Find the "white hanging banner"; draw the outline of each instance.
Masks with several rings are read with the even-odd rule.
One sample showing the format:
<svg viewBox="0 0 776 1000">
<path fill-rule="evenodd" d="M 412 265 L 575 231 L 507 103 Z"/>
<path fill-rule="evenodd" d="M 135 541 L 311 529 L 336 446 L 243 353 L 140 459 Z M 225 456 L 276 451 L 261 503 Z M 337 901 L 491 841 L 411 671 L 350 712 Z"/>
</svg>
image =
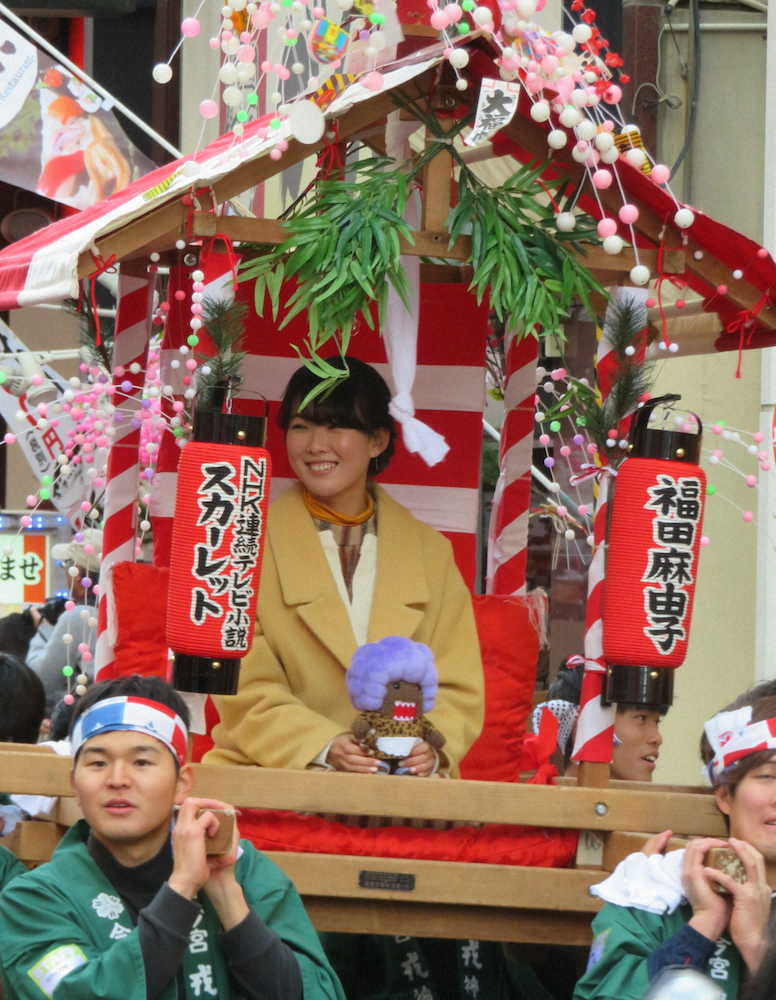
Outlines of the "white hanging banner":
<svg viewBox="0 0 776 1000">
<path fill-rule="evenodd" d="M 393 286 L 389 286 L 387 310 L 382 332 L 395 392 L 389 407 L 390 413 L 400 423 L 404 444 L 409 452 L 418 454 L 428 466 L 434 466 L 446 456 L 450 448 L 442 435 L 416 417 L 412 393 L 417 367 L 417 346 L 420 300 L 420 259 L 415 256 L 403 256 L 402 261 L 408 279 L 410 307 L 409 311 Z M 415 128 L 415 122 L 402 122 L 398 111 L 390 114 L 387 119 L 386 140 L 388 155 L 399 162 L 409 157 L 409 136 Z M 405 220 L 411 228 L 416 228 L 420 214 L 416 197 L 410 196 L 405 213 Z"/>
<path fill-rule="evenodd" d="M 520 83 L 490 78 L 483 78 L 481 84 L 474 127 L 464 141 L 467 146 L 473 147 L 484 143 L 511 121 L 517 109 L 520 90 Z"/>
<path fill-rule="evenodd" d="M 46 401 L 50 406 L 53 398 L 60 400 L 68 387 L 67 381 L 48 365 L 38 365 L 36 357 L 2 320 L 0 320 L 0 350 L 5 354 L 17 353 L 18 357 L 0 358 L 0 370 L 5 376 L 0 387 L 0 413 L 16 439 L 37 479 L 42 482 L 44 475 L 52 478 L 51 501 L 62 514 L 70 518 L 80 509 L 80 504 L 93 489 L 84 474 L 85 465 L 69 465 L 68 472 L 63 474 L 57 459 L 63 452 L 74 423 L 69 414 L 63 411 L 40 426 L 41 417 L 36 404 Z M 33 385 L 32 373 L 42 374 L 45 380 L 40 386 Z M 25 416 L 22 421 L 18 416 L 19 412 Z"/>
</svg>

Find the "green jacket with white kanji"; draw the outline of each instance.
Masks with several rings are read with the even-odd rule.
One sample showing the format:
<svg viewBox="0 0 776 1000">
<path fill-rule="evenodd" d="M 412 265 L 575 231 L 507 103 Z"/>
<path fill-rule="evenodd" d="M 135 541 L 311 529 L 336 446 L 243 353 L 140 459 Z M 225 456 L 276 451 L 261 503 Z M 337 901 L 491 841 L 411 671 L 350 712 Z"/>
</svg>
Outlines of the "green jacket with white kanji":
<svg viewBox="0 0 776 1000">
<path fill-rule="evenodd" d="M 592 922 L 593 940 L 587 970 L 577 983 L 573 1000 L 643 1000 L 649 987 L 647 957 L 688 923 L 692 913 L 690 905 L 684 904 L 670 914 L 655 914 L 645 910 L 606 903 Z M 726 1000 L 738 1000 L 741 977 L 741 961 L 739 953 L 728 939 L 720 938 L 705 970 L 717 985 L 724 989 Z"/>
<path fill-rule="evenodd" d="M 90 855 L 86 845 L 89 828 L 82 820 L 67 833 L 48 863 L 15 879 L 0 896 L 0 967 L 7 994 L 19 1000 L 146 1000 L 145 970 L 137 930 L 117 893 Z M 246 841 L 241 841 L 242 853 L 236 864 L 236 875 L 251 909 L 293 950 L 300 969 L 305 1000 L 345 1000 L 343 991 L 325 956 L 292 883 L 278 867 Z M 217 914 L 203 892 L 197 898 L 203 913 L 191 933 L 182 966 L 186 1000 L 217 998 L 221 1000 L 240 1000 L 230 979 L 218 941 L 222 929 Z M 178 995 L 174 981 L 159 1000 L 176 1000 Z"/>
</svg>

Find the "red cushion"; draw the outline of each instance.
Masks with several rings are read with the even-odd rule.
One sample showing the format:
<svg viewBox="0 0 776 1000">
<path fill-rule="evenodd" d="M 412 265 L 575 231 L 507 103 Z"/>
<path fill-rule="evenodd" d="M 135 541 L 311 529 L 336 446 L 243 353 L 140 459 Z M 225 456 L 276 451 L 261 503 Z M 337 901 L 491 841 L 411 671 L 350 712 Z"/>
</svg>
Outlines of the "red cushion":
<svg viewBox="0 0 776 1000">
<path fill-rule="evenodd" d="M 485 677 L 485 720 L 482 732 L 461 763 L 461 776 L 470 779 L 507 781 L 516 781 L 520 770 L 521 747 L 533 698 L 539 649 L 539 636 L 528 605 L 523 598 L 514 596 L 474 595 L 473 605 L 482 654 Z"/>
<path fill-rule="evenodd" d="M 260 850 L 400 858 L 527 866 L 562 867 L 569 865 L 575 855 L 578 833 L 573 830 L 550 830 L 501 824 L 479 827 L 467 826 L 444 830 L 418 829 L 408 826 L 364 828 L 314 816 L 274 810 L 241 810 L 239 820 L 240 835 L 248 839 Z"/>
</svg>

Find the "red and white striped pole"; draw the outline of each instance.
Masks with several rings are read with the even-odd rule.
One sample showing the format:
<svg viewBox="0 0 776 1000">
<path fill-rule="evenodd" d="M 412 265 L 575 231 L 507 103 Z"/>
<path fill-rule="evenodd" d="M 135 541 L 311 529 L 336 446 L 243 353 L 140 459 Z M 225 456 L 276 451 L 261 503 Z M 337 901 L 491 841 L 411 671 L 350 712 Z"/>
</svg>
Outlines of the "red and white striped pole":
<svg viewBox="0 0 776 1000">
<path fill-rule="evenodd" d="M 605 677 L 605 665 L 603 659 L 603 599 L 606 565 L 606 532 L 610 486 L 612 470 L 604 465 L 599 481 L 599 490 L 593 524 L 593 556 L 588 572 L 584 647 L 585 669 L 572 759 L 581 763 L 611 763 L 614 731 L 614 706 L 603 706 L 601 699 Z M 605 320 L 597 349 L 596 370 L 603 403 L 615 381 L 611 378 L 612 346 L 607 337 L 607 328 Z"/>
<path fill-rule="evenodd" d="M 593 556 L 589 569 L 585 620 L 586 628 L 584 642 L 585 669 L 572 759 L 580 762 L 609 763 L 612 757 L 614 726 L 614 707 L 604 707 L 601 700 L 605 676 L 605 666 L 603 660 L 603 599 L 605 580 L 606 548 L 606 529 L 610 476 L 607 468 L 601 478 L 593 526 Z"/>
<path fill-rule="evenodd" d="M 506 378 L 504 391 L 506 412 L 502 428 L 499 453 L 500 471 L 493 502 L 489 531 L 488 559 L 486 589 L 489 594 L 524 594 L 526 586 L 528 519 L 530 503 L 538 341 L 530 336 L 520 339 L 512 332 L 508 336 L 505 357 Z"/>
<path fill-rule="evenodd" d="M 134 561 L 139 473 L 140 422 L 137 417 L 145 381 L 154 283 L 144 265 L 122 263 L 120 268 L 113 354 L 113 380 L 116 415 L 114 419 L 114 435 L 108 459 L 103 532 L 103 549 L 100 576 L 101 593 L 98 611 L 98 634 L 95 658 L 95 679 L 101 679 L 100 674 L 113 662 L 116 637 L 116 619 L 112 588 L 112 571 L 117 562 Z"/>
<path fill-rule="evenodd" d="M 164 333 L 160 353 L 160 380 L 163 386 L 171 386 L 173 399 L 167 393 L 162 396 L 161 412 L 166 424 L 159 445 L 155 475 L 150 491 L 149 514 L 153 536 L 153 561 L 156 566 L 169 567 L 178 465 L 180 454 L 178 439 L 171 430 L 168 422 L 180 414 L 184 388 L 182 379 L 187 370 L 181 365 L 179 349 L 191 332 L 189 324 L 191 317 L 191 269 L 179 262 L 171 266 L 168 283 L 168 298 Z M 178 291 L 183 291 L 184 299 L 175 297 Z M 174 360 L 178 367 L 171 365 Z"/>
</svg>

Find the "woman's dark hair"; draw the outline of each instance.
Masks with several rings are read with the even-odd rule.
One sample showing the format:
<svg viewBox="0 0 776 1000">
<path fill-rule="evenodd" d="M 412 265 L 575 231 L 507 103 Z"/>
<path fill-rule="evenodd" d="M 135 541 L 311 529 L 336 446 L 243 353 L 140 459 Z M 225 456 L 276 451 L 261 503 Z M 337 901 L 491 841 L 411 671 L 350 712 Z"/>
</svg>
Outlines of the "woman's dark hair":
<svg viewBox="0 0 776 1000">
<path fill-rule="evenodd" d="M 389 443 L 381 454 L 372 458 L 369 464 L 369 475 L 374 477 L 386 468 L 395 449 L 396 430 L 395 423 L 389 412 L 390 391 L 385 381 L 375 368 L 353 357 L 337 355 L 325 360 L 342 371 L 344 362 L 349 374 L 337 383 L 332 390 L 315 397 L 300 413 L 300 407 L 307 395 L 320 383 L 320 379 L 306 367 L 301 367 L 294 373 L 286 386 L 278 416 L 278 425 L 286 432 L 294 417 L 299 416 L 316 424 L 332 427 L 354 428 L 370 435 L 382 429 L 389 433 Z"/>
<path fill-rule="evenodd" d="M 776 680 L 768 680 L 746 691 L 720 710 L 719 712 L 733 711 L 751 705 L 752 709 L 752 723 L 776 717 Z M 719 777 L 717 784 L 728 788 L 731 794 L 735 793 L 737 786 L 750 771 L 773 759 L 776 754 L 775 750 L 766 750 L 750 754 L 723 772 Z M 713 758 L 714 754 L 704 730 L 700 742 L 700 755 L 704 765 L 708 765 Z"/>
<path fill-rule="evenodd" d="M 45 715 L 46 699 L 43 685 L 39 677 L 25 664 L 11 654 L 0 652 L 0 740 L 7 742 L 36 743 L 39 737 L 40 727 Z"/>
<path fill-rule="evenodd" d="M 81 715 L 95 704 L 109 698 L 130 696 L 143 698 L 157 702 L 173 710 L 183 721 L 188 729 L 190 722 L 188 707 L 176 690 L 159 677 L 149 677 L 137 675 L 132 675 L 98 683 L 90 687 L 85 695 L 77 701 L 70 720 L 69 733 L 71 735 L 76 722 Z"/>
</svg>

